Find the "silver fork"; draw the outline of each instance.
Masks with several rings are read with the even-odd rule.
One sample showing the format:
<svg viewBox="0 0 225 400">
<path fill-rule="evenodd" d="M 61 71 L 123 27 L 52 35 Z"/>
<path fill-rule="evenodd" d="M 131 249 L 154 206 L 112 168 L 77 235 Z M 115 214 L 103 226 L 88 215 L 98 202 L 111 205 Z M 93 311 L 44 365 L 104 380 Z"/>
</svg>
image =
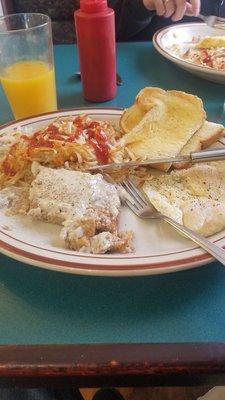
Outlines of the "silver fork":
<svg viewBox="0 0 225 400">
<path fill-rule="evenodd" d="M 207 25 L 214 28 L 221 29 L 225 30 L 225 18 L 218 17 L 213 15 L 207 16 L 201 15 L 203 14 L 198 14 L 198 18 L 202 19 Z"/>
<path fill-rule="evenodd" d="M 224 265 L 225 265 L 225 250 L 211 242 L 207 239 L 188 228 L 178 223 L 172 219 L 158 212 L 155 208 L 146 197 L 134 184 L 131 180 L 127 180 L 121 183 L 122 186 L 129 195 L 130 199 L 126 198 L 124 200 L 126 205 L 139 217 L 145 219 L 153 219 L 157 218 L 161 219 L 169 224 L 175 228 L 179 232 L 183 234 L 187 237 L 192 240 L 205 250 Z"/>
</svg>

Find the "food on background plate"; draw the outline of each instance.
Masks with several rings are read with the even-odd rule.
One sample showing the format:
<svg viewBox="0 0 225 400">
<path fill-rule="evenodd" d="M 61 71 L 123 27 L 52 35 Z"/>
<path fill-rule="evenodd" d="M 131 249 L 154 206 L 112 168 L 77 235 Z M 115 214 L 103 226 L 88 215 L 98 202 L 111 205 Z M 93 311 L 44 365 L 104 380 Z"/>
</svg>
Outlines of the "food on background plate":
<svg viewBox="0 0 225 400">
<path fill-rule="evenodd" d="M 215 48 L 220 47 L 225 48 L 225 36 L 205 36 L 207 37 L 203 37 L 196 45 L 196 48 L 200 48 L 198 49 L 205 48 Z"/>
<path fill-rule="evenodd" d="M 190 44 L 189 47 L 177 44 L 174 44 L 171 49 L 177 57 L 178 56 L 184 60 L 195 64 L 201 66 L 209 67 L 221 71 L 225 71 L 225 36 L 216 36 L 208 37 L 201 38 L 196 44 L 195 42 L 195 38 L 193 38 L 193 43 Z"/>
<path fill-rule="evenodd" d="M 206 116 L 202 102 L 198 97 L 187 93 L 146 87 L 139 92 L 133 105 L 124 112 L 120 120 L 120 130 L 107 121 L 95 121 L 85 115 L 58 118 L 49 125 L 30 134 L 18 130 L 11 136 L 0 136 L 0 181 L 1 193 L 8 198 L 8 213 L 27 215 L 31 218 L 62 225 L 61 236 L 68 248 L 79 251 L 102 254 L 106 252 L 132 252 L 132 232 L 119 232 L 118 225 L 121 208 L 120 197 L 116 182 L 125 178 L 127 174 L 135 178 L 145 191 L 156 208 L 180 222 L 205 235 L 209 235 L 225 228 L 225 182 L 223 176 L 225 172 L 225 162 L 203 163 L 181 171 L 170 171 L 175 168 L 187 168 L 188 164 L 157 165 L 159 172 L 146 168 L 119 171 L 118 176 L 110 173 L 105 176 L 87 173 L 88 168 L 95 165 L 160 157 L 182 155 L 207 147 L 225 135 L 225 128 L 221 125 L 206 121 Z"/>
</svg>

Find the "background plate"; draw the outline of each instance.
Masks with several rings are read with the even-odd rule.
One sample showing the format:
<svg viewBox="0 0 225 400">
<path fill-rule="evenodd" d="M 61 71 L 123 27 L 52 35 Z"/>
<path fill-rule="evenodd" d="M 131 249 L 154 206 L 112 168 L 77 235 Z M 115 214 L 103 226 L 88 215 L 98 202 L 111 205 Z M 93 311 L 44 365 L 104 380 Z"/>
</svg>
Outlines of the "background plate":
<svg viewBox="0 0 225 400">
<path fill-rule="evenodd" d="M 172 45 L 177 44 L 181 45 L 184 49 L 188 49 L 189 45 L 191 45 L 193 37 L 200 38 L 207 36 L 221 36 L 225 32 L 208 26 L 204 23 L 188 23 L 182 24 L 172 25 L 166 28 L 161 29 L 154 34 L 153 40 L 153 44 L 157 51 L 164 57 L 171 61 L 178 66 L 191 73 L 205 79 L 211 81 L 225 84 L 225 72 L 215 70 L 215 69 L 205 66 L 199 66 L 192 63 L 188 61 L 183 60 L 176 55 L 171 48 Z"/>
</svg>

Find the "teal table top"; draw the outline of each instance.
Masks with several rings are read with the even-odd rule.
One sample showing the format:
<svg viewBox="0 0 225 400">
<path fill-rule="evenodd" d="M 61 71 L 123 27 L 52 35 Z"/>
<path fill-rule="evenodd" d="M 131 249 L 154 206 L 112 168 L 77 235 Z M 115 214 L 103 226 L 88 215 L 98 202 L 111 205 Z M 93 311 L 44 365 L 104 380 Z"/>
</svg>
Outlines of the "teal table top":
<svg viewBox="0 0 225 400">
<path fill-rule="evenodd" d="M 19 344 L 45 343 L 160 342 L 225 341 L 225 269 L 220 263 L 215 263 L 195 269 L 167 275 L 129 278 L 105 278 L 68 275 L 28 266 L 1 255 L 0 260 L 0 344 L 14 343 Z M 193 93 L 201 97 L 211 119 L 217 119 L 221 111 L 225 94 L 225 87 L 202 80 L 180 70 L 157 55 L 150 43 L 118 44 L 118 70 L 125 84 L 118 88 L 118 95 L 113 101 L 104 103 L 104 106 L 124 107 L 132 103 L 137 92 L 144 86 L 157 86 L 167 89 L 182 90 Z M 55 57 L 59 108 L 67 108 L 92 105 L 82 100 L 81 83 L 72 77 L 75 71 L 79 70 L 75 46 L 68 45 L 55 47 Z M 5 122 L 12 118 L 8 105 L 2 92 L 0 92 L 0 122 Z"/>
</svg>

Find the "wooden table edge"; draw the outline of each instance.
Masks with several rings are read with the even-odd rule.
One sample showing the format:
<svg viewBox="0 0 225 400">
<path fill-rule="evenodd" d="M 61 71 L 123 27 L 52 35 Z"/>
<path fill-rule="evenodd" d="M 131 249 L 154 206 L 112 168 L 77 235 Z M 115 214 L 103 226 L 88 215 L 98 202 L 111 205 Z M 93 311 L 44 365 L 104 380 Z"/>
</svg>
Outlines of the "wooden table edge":
<svg viewBox="0 0 225 400">
<path fill-rule="evenodd" d="M 47 386 L 45 385 L 62 386 L 94 387 L 111 385 L 115 386 L 187 386 L 225 384 L 225 342 L 219 343 L 209 343 L 140 344 L 136 343 L 124 344 L 107 344 L 23 345 L 0 345 L 0 386 L 16 385 L 30 387 Z"/>
</svg>

